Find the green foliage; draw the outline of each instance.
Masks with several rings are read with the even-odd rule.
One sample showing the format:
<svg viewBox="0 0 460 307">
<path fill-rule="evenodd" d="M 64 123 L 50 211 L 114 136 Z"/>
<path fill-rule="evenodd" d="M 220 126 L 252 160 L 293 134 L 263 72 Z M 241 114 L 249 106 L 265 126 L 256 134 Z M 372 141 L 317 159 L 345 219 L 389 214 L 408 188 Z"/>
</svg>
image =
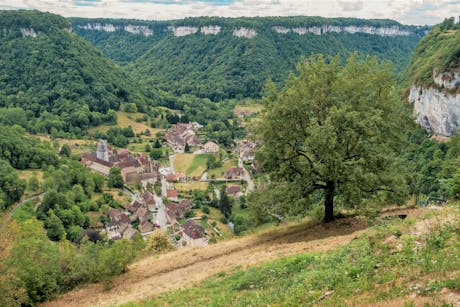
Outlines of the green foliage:
<svg viewBox="0 0 460 307">
<path fill-rule="evenodd" d="M 215 155 L 209 155 L 208 159 L 206 163 L 206 168 L 209 170 L 218 168 L 222 166 L 222 162 L 221 161 L 217 159 Z"/>
<path fill-rule="evenodd" d="M 25 180 L 19 179 L 18 175 L 15 169 L 12 168 L 8 162 L 4 160 L 0 160 L 0 211 L 5 209 L 20 199 L 24 192 L 26 187 L 26 183 Z"/>
<path fill-rule="evenodd" d="M 61 156 L 70 157 L 71 155 L 71 150 L 69 145 L 68 144 L 64 144 L 61 148 L 59 152 L 59 153 Z"/>
<path fill-rule="evenodd" d="M 175 26 L 190 25 L 188 26 L 221 25 L 222 31 L 217 35 L 204 35 L 200 34 L 176 37 L 162 33 L 158 37 L 152 36 L 152 48 L 142 56 L 133 59 L 132 63 L 128 66 L 129 70 L 145 78 L 151 84 L 158 85 L 164 90 L 169 91 L 178 96 L 190 93 L 198 97 L 219 101 L 228 98 L 259 97 L 262 93 L 263 86 L 267 79 L 271 78 L 278 84 L 283 84 L 288 72 L 293 70 L 301 57 L 316 53 L 321 53 L 333 55 L 339 54 L 346 58 L 351 52 L 358 51 L 363 54 L 377 55 L 383 59 L 390 60 L 397 64 L 398 71 L 404 69 L 407 65 L 411 54 L 424 30 L 413 27 L 404 27 L 393 21 L 385 20 L 364 20 L 339 18 L 331 19 L 316 17 L 267 17 L 263 18 L 192 18 L 173 22 Z M 279 34 L 271 29 L 276 26 L 293 27 L 323 26 L 322 25 L 344 26 L 348 25 L 385 26 L 397 26 L 407 29 L 417 34 L 398 37 L 383 37 L 375 35 L 360 34 L 330 33 L 323 35 L 316 35 L 309 33 L 305 35 L 299 35 L 295 33 Z M 118 31 L 111 35 L 91 33 L 97 31 L 86 31 L 80 30 L 79 34 L 102 47 L 107 54 L 114 54 L 113 50 L 121 47 L 130 50 L 124 43 L 125 36 Z M 232 33 L 233 29 L 244 26 L 257 30 L 257 36 L 251 39 L 235 37 Z M 166 31 L 165 22 L 145 22 L 146 26 L 163 29 L 159 31 Z M 94 36 L 111 36 L 105 40 L 93 40 Z M 113 44 L 118 36 L 120 44 Z M 114 19 L 109 23 L 118 24 Z M 139 36 L 140 41 L 146 39 Z M 108 45 L 109 40 L 113 45 Z"/>
<path fill-rule="evenodd" d="M 189 210 L 185 212 L 184 217 L 184 218 L 189 219 L 187 218 L 191 218 L 195 216 L 195 214 L 193 210 Z"/>
<path fill-rule="evenodd" d="M 104 204 L 108 204 L 115 207 L 119 205 L 113 199 L 112 194 L 103 194 L 100 200 L 96 203 L 90 200 L 92 193 L 96 192 L 101 193 L 105 178 L 99 174 L 93 173 L 88 169 L 82 166 L 78 161 L 68 160 L 63 160 L 58 169 L 50 168 L 44 174 L 44 181 L 42 189 L 45 193 L 41 202 L 38 206 L 36 212 L 37 219 L 44 221 L 49 234 L 50 239 L 59 240 L 66 236 L 70 240 L 77 243 L 81 238 L 81 230 L 89 227 L 89 218 L 84 214 L 87 212 L 97 210 Z M 64 232 L 62 232 L 61 226 L 63 226 Z"/>
<path fill-rule="evenodd" d="M 16 274 L 23 284 L 23 286 L 26 290 L 31 303 L 43 301 L 54 297 L 57 293 L 59 287 L 58 282 L 60 276 L 59 267 L 59 258 L 57 246 L 48 242 L 46 235 L 41 224 L 35 220 L 31 219 L 24 222 L 21 227 L 21 235 L 15 244 L 11 252 L 11 256 L 10 260 L 12 265 L 16 268 Z"/>
<path fill-rule="evenodd" d="M 405 200 L 407 191 L 402 164 L 398 157 L 405 141 L 404 128 L 405 124 L 410 121 L 407 110 L 399 99 L 390 67 L 385 64 L 380 64 L 376 58 L 367 58 L 363 61 L 359 61 L 357 55 L 352 55 L 345 66 L 341 66 L 338 57 L 326 60 L 321 56 L 312 57 L 309 61 L 298 65 L 298 76 L 291 75 L 284 89 L 278 91 L 272 84 L 268 85 L 269 92 L 265 98 L 266 108 L 258 127 L 258 132 L 263 144 L 258 153 L 258 158 L 264 171 L 268 172 L 273 180 L 279 182 L 288 182 L 292 185 L 302 187 L 298 198 L 309 198 L 322 190 L 325 207 L 325 222 L 333 219 L 334 198 L 339 198 L 347 206 L 358 206 L 363 199 L 383 200 L 401 202 Z"/>
<path fill-rule="evenodd" d="M 432 86 L 434 83 L 432 77 L 434 69 L 441 72 L 455 70 L 460 67 L 460 39 L 460 23 L 455 25 L 445 22 L 434 27 L 418 44 L 416 48 L 409 67 L 406 74 L 408 79 L 417 84 L 422 84 L 426 86 Z"/>
<path fill-rule="evenodd" d="M 231 217 L 232 213 L 232 203 L 230 199 L 227 194 L 226 190 L 226 186 L 224 184 L 220 190 L 219 208 L 222 213 L 223 213 L 225 218 L 228 219 Z"/>
<path fill-rule="evenodd" d="M 123 239 L 109 244 L 107 242 L 93 243 L 85 238 L 78 247 L 67 241 L 63 241 L 57 244 L 49 242 L 43 228 L 42 223 L 34 219 L 29 219 L 21 224 L 20 234 L 14 244 L 9 257 L 1 258 L 0 267 L 7 264 L 13 269 L 18 280 L 19 288 L 13 291 L 3 292 L 1 301 L 21 299 L 29 304 L 48 300 L 63 292 L 73 288 L 83 282 L 92 282 L 105 281 L 126 271 L 128 265 L 144 247 L 143 238 L 136 238 L 131 242 Z M 10 288 L 15 285 L 17 281 L 10 279 Z M 26 294 L 26 298 L 21 298 L 23 289 Z M 0 283 L 2 290 L 4 285 Z"/>
<path fill-rule="evenodd" d="M 62 239 L 65 234 L 65 230 L 63 224 L 63 223 L 59 217 L 57 217 L 52 209 L 50 209 L 47 215 L 49 215 L 48 216 L 45 222 L 45 228 L 47 232 L 48 237 L 52 240 L 58 241 L 58 240 Z"/>
<path fill-rule="evenodd" d="M 171 242 L 167 234 L 159 230 L 156 230 L 152 235 L 148 236 L 145 244 L 144 253 L 149 254 L 155 254 L 173 250 L 175 249 L 175 247 Z"/>
<path fill-rule="evenodd" d="M 40 183 L 38 179 L 36 174 L 34 172 L 31 177 L 29 179 L 27 183 L 27 190 L 33 192 L 34 192 L 40 189 Z"/>
<path fill-rule="evenodd" d="M 30 112 L 30 130 L 37 132 L 55 133 L 62 131 L 74 134 L 81 134 L 86 128 L 110 121 L 109 109 L 118 110 L 122 103 L 134 101 L 140 110 L 144 108 L 146 99 L 130 76 L 105 57 L 101 52 L 76 35 L 67 31 L 71 24 L 64 18 L 53 14 L 34 11 L 8 11 L 0 11 L 0 28 L 5 30 L 0 45 L 0 106 L 19 107 Z M 20 32 L 20 28 L 33 29 L 37 37 L 25 36 Z M 0 123 L 4 117 L 0 114 Z"/>
<path fill-rule="evenodd" d="M 19 223 L 23 222 L 34 217 L 35 217 L 34 210 L 34 205 L 32 201 L 28 201 L 21 205 L 21 207 L 16 210 L 13 215 L 13 219 Z"/>
<path fill-rule="evenodd" d="M 57 166 L 58 160 L 53 148 L 50 143 L 42 142 L 38 138 L 26 137 L 24 135 L 24 130 L 18 126 L 8 126 L 0 125 L 0 158 L 9 161 L 12 166 L 17 169 L 36 168 L 44 168 L 48 166 Z"/>
<path fill-rule="evenodd" d="M 124 183 L 120 168 L 116 167 L 112 167 L 110 170 L 108 178 L 108 186 L 111 187 L 118 188 L 122 188 Z"/>
</svg>

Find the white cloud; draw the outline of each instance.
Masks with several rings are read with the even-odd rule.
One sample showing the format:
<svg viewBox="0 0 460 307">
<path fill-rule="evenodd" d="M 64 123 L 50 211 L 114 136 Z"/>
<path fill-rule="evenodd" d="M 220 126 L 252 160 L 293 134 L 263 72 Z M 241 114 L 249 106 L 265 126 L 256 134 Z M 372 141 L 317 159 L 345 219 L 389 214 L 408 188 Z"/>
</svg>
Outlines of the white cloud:
<svg viewBox="0 0 460 307">
<path fill-rule="evenodd" d="M 402 23 L 419 24 L 431 24 L 439 22 L 447 17 L 460 15 L 460 1 L 444 0 L 245 0 L 225 1 L 221 4 L 217 5 L 210 1 L 179 0 L 166 2 L 166 1 L 100 0 L 87 1 L 81 0 L 1 0 L 0 9 L 9 9 L 13 8 L 34 9 L 51 12 L 65 16 L 92 17 L 113 17 L 162 20 L 169 19 L 176 19 L 194 16 L 224 16 L 228 17 L 251 16 L 295 16 L 299 15 L 333 17 L 380 18 L 394 19 Z"/>
</svg>

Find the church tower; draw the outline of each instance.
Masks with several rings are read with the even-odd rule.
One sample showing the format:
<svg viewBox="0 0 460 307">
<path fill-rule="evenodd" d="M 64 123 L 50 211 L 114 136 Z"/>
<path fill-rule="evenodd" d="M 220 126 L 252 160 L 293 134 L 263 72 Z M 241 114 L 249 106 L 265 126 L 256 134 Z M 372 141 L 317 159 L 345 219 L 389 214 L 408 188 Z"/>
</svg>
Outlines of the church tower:
<svg viewBox="0 0 460 307">
<path fill-rule="evenodd" d="M 96 155 L 97 153 L 97 158 L 105 161 L 109 161 L 108 148 L 107 141 L 102 139 L 98 142 L 97 147 L 97 148 Z"/>
</svg>

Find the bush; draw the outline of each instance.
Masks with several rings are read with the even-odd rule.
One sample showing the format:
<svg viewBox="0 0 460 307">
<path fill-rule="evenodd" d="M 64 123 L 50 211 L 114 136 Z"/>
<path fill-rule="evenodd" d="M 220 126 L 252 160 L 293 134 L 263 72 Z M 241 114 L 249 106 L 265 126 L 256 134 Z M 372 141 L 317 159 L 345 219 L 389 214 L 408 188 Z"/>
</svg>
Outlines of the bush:
<svg viewBox="0 0 460 307">
<path fill-rule="evenodd" d="M 203 213 L 209 215 L 210 213 L 210 208 L 207 206 L 203 206 L 201 209 Z"/>
<path fill-rule="evenodd" d="M 188 219 L 189 218 L 191 218 L 195 216 L 195 213 L 191 210 L 189 210 L 185 212 L 184 217 Z"/>
</svg>

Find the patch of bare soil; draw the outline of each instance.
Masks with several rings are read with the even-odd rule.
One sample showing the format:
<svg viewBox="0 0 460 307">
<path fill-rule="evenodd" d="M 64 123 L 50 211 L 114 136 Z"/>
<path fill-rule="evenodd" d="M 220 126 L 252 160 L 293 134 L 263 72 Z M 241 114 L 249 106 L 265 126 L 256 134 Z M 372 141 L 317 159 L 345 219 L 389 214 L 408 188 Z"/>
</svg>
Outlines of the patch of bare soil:
<svg viewBox="0 0 460 307">
<path fill-rule="evenodd" d="M 252 235 L 204 247 L 183 249 L 156 257 L 149 257 L 132 264 L 128 272 L 116 278 L 110 290 L 105 290 L 102 284 L 87 285 L 82 288 L 74 290 L 51 302 L 47 302 L 42 306 L 109 306 L 144 299 L 169 290 L 189 287 L 198 282 L 217 273 L 224 271 L 230 271 L 238 267 L 246 268 L 270 260 L 304 252 L 322 252 L 344 245 L 365 232 L 368 226 L 366 222 L 357 218 L 344 218 L 328 224 L 316 223 L 306 223 L 294 225 L 281 226 L 271 231 L 261 234 Z M 412 210 L 406 210 L 407 214 L 411 214 Z"/>
</svg>

